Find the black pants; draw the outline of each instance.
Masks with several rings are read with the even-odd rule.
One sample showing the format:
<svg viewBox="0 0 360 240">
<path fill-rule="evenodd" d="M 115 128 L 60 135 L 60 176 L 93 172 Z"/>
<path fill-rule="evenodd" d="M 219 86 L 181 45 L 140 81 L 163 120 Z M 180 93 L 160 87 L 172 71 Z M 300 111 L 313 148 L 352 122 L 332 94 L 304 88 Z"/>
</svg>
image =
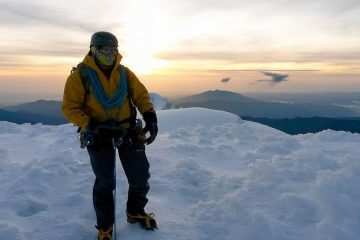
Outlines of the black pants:
<svg viewBox="0 0 360 240">
<path fill-rule="evenodd" d="M 114 169 L 115 150 L 110 140 L 100 142 L 95 140 L 94 144 L 87 147 L 93 171 L 96 177 L 93 189 L 93 203 L 97 218 L 97 228 L 106 228 L 114 224 L 114 212 L 113 191 L 115 186 Z M 129 184 L 127 207 L 127 211 L 133 214 L 139 212 L 144 211 L 144 208 L 148 201 L 146 196 L 150 187 L 147 180 L 150 178 L 149 165 L 145 152 L 145 145 L 137 141 L 133 138 L 128 138 L 118 149 L 120 159 Z"/>
</svg>

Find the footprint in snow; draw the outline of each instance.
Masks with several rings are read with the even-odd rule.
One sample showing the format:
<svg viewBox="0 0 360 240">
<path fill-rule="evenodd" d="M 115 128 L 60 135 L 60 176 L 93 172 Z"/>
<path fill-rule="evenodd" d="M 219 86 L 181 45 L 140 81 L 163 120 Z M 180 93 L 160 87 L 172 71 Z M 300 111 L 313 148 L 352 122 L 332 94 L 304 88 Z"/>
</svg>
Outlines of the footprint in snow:
<svg viewBox="0 0 360 240">
<path fill-rule="evenodd" d="M 20 203 L 16 212 L 17 215 L 21 217 L 29 217 L 38 213 L 44 211 L 48 209 L 48 206 L 45 204 L 38 202 L 34 200 L 27 199 Z"/>
</svg>

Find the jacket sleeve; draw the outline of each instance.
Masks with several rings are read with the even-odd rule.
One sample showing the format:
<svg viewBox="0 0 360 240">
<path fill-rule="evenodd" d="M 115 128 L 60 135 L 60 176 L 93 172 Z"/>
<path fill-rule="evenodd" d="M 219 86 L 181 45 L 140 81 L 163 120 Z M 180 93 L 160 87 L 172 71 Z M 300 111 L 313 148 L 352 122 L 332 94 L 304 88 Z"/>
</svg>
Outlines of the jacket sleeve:
<svg viewBox="0 0 360 240">
<path fill-rule="evenodd" d="M 84 108 L 86 93 L 78 71 L 74 71 L 68 78 L 65 85 L 63 97 L 62 108 L 63 113 L 65 118 L 72 123 L 82 128 L 86 128 L 90 119 L 89 115 L 85 112 Z"/>
<path fill-rule="evenodd" d="M 129 87 L 131 92 L 132 98 L 136 107 L 138 108 L 139 112 L 143 115 L 144 112 L 155 112 L 154 107 L 150 99 L 149 93 L 145 87 L 139 80 L 133 72 L 127 68 L 129 79 Z"/>
</svg>

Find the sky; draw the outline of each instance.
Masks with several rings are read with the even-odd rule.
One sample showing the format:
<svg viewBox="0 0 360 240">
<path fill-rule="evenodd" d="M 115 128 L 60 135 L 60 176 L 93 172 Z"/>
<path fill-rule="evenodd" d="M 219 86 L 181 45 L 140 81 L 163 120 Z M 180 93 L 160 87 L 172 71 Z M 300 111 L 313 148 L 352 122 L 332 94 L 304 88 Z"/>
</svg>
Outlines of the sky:
<svg viewBox="0 0 360 240">
<path fill-rule="evenodd" d="M 356 0 L 305 0 L 301 1 L 279 0 L 224 0 L 220 1 L 210 0 L 151 0 L 114 1 L 106 0 L 98 1 L 90 0 L 84 1 L 56 0 L 50 1 L 28 0 L 0 0 L 0 96 L 7 97 L 61 98 L 64 85 L 72 67 L 77 65 L 88 52 L 91 35 L 97 31 L 110 31 L 119 38 L 119 50 L 123 57 L 122 63 L 132 69 L 149 90 L 166 96 L 198 93 L 207 90 L 219 89 L 240 92 L 307 92 L 360 91 L 360 2 Z M 282 81 L 273 81 L 282 75 L 289 75 Z M 263 73 L 276 74 L 271 76 Z"/>
</svg>

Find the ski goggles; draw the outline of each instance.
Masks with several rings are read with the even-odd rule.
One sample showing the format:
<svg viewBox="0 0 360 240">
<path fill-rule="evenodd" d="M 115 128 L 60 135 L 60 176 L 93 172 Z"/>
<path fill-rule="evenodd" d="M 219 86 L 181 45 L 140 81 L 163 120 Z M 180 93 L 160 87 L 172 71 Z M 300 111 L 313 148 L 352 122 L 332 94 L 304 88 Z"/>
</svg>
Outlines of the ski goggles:
<svg viewBox="0 0 360 240">
<path fill-rule="evenodd" d="M 112 54 L 117 55 L 118 51 L 117 47 L 113 47 L 105 46 L 99 49 L 98 50 L 99 53 L 102 54 L 107 55 Z"/>
<path fill-rule="evenodd" d="M 110 66 L 113 65 L 117 57 L 118 51 L 117 47 L 106 46 L 99 48 L 94 47 L 96 46 L 91 46 L 91 51 L 94 55 L 97 60 L 102 64 L 106 66 Z"/>
</svg>

